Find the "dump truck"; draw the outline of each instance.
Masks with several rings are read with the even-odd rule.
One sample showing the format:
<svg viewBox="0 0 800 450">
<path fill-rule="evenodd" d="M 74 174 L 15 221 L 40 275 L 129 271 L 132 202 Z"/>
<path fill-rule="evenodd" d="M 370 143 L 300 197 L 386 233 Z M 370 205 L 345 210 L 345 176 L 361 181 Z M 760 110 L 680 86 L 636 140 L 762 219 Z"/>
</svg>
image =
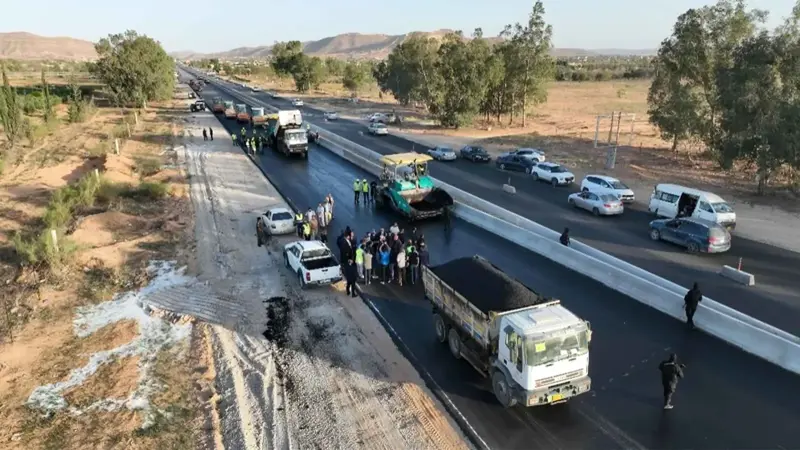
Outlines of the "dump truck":
<svg viewBox="0 0 800 450">
<path fill-rule="evenodd" d="M 506 408 L 519 404 L 527 407 L 562 403 L 590 390 L 589 363 L 590 324 L 571 312 L 557 300 L 544 297 L 508 275 L 485 259 L 477 256 L 457 259 L 438 266 L 421 267 L 425 296 L 432 306 L 435 336 L 438 343 L 446 343 L 455 358 L 465 360 L 491 381 L 493 391 L 498 401 Z"/>
<path fill-rule="evenodd" d="M 452 207 L 454 203 L 453 198 L 444 190 L 435 186 L 433 181 L 428 175 L 428 162 L 432 160 L 430 156 L 411 152 L 400 154 L 387 155 L 381 158 L 383 170 L 378 181 L 378 189 L 374 197 L 377 207 L 393 210 L 408 220 L 418 220 L 441 216 L 447 208 Z"/>
<path fill-rule="evenodd" d="M 259 126 L 266 127 L 267 121 L 267 117 L 263 107 L 252 107 L 251 110 L 252 114 L 251 115 L 251 125 L 254 127 Z"/>
<path fill-rule="evenodd" d="M 215 114 L 220 113 L 221 114 L 225 112 L 225 105 L 223 99 L 220 97 L 214 97 L 212 103 L 212 109 Z"/>
<path fill-rule="evenodd" d="M 224 113 L 226 118 L 231 119 L 235 119 L 237 115 L 234 105 L 235 104 L 231 101 L 225 101 L 224 104 Z"/>
<path fill-rule="evenodd" d="M 235 104 L 236 115 L 237 121 L 241 123 L 249 123 L 251 118 L 246 104 Z"/>
<path fill-rule="evenodd" d="M 300 110 L 281 110 L 277 112 L 277 117 L 268 120 L 268 140 L 270 147 L 287 155 L 299 155 L 303 158 L 307 158 L 308 148 L 308 141 L 306 131 L 303 127 L 302 116 Z"/>
</svg>

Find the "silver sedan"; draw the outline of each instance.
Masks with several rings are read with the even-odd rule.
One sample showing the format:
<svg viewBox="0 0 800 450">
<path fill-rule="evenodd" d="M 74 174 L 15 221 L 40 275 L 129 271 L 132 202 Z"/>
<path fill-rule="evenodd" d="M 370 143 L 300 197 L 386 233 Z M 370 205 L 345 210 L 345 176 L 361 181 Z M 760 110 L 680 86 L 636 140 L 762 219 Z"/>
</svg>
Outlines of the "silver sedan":
<svg viewBox="0 0 800 450">
<path fill-rule="evenodd" d="M 568 198 L 568 203 L 575 207 L 590 211 L 595 215 L 602 215 L 606 216 L 615 215 L 621 215 L 624 211 L 624 207 L 621 201 L 616 196 L 609 194 L 599 194 L 586 191 L 571 194 Z"/>
</svg>

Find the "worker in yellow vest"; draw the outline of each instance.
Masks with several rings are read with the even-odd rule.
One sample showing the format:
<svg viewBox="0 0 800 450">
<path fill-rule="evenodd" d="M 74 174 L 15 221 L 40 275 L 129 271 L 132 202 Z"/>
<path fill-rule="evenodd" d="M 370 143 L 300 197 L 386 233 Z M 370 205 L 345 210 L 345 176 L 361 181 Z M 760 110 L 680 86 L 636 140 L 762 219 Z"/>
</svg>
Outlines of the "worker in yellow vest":
<svg viewBox="0 0 800 450">
<path fill-rule="evenodd" d="M 308 222 L 304 222 L 303 225 L 303 238 L 306 240 L 311 240 L 312 231 L 311 226 Z"/>
<path fill-rule="evenodd" d="M 359 179 L 356 179 L 353 183 L 354 198 L 354 202 L 357 204 L 359 200 L 359 198 L 361 191 L 361 183 Z"/>
<path fill-rule="evenodd" d="M 299 213 L 296 213 L 294 219 L 294 223 L 296 227 L 297 236 L 300 238 L 304 237 L 303 236 L 303 226 L 304 220 L 303 215 L 301 212 L 297 212 Z"/>
<path fill-rule="evenodd" d="M 366 179 L 362 179 L 361 186 L 363 201 L 365 205 L 369 203 L 370 197 L 369 188 L 369 184 Z"/>
</svg>

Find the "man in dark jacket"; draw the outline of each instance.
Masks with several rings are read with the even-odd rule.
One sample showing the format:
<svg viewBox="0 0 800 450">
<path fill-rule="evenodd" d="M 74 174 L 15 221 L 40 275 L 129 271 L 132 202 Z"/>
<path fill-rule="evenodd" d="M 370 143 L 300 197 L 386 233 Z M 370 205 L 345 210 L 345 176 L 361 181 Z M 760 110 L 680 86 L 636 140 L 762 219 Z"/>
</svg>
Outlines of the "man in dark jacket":
<svg viewBox="0 0 800 450">
<path fill-rule="evenodd" d="M 429 253 L 426 245 L 423 241 L 418 247 L 419 258 L 419 262 L 421 266 L 428 266 L 429 264 Z"/>
<path fill-rule="evenodd" d="M 570 244 L 569 228 L 565 228 L 559 239 L 560 243 L 565 246 L 569 246 Z"/>
<path fill-rule="evenodd" d="M 347 260 L 347 262 L 344 268 L 344 276 L 346 283 L 346 294 L 355 297 L 357 296 L 356 289 L 356 285 L 358 278 L 358 271 L 357 267 L 352 258 Z"/>
<path fill-rule="evenodd" d="M 692 287 L 687 293 L 684 298 L 685 305 L 684 306 L 686 314 L 687 320 L 687 324 L 690 329 L 694 329 L 695 327 L 693 320 L 697 308 L 703 297 L 697 282 L 695 282 Z"/>
<path fill-rule="evenodd" d="M 407 261 L 408 267 L 409 278 L 409 282 L 411 285 L 415 285 L 418 276 L 420 257 L 419 253 L 414 246 L 411 246 L 409 252 Z"/>
<path fill-rule="evenodd" d="M 678 380 L 684 377 L 683 369 L 686 366 L 677 361 L 677 355 L 673 353 L 670 355 L 669 359 L 660 363 L 659 368 L 661 373 L 664 401 L 664 409 L 672 409 L 671 399 L 676 389 Z"/>
</svg>

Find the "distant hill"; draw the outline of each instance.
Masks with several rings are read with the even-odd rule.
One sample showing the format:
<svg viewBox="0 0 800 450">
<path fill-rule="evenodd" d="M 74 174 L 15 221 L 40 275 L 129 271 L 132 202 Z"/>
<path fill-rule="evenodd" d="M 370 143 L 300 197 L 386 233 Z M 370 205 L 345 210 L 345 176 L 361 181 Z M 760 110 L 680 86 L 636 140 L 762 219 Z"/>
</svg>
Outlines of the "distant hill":
<svg viewBox="0 0 800 450">
<path fill-rule="evenodd" d="M 92 42 L 66 37 L 46 37 L 24 32 L 12 32 L 8 33 L 0 33 L 0 59 L 35 60 L 76 60 L 81 61 L 97 59 L 97 55 Z"/>
<path fill-rule="evenodd" d="M 381 59 L 386 57 L 393 48 L 414 34 L 421 34 L 439 39 L 453 30 L 443 29 L 431 32 L 415 32 L 398 35 L 347 33 L 312 41 L 303 42 L 304 52 L 316 56 L 367 59 Z M 181 59 L 193 59 L 210 58 L 233 59 L 264 58 L 270 56 L 271 46 L 259 46 L 257 47 L 242 47 L 223 52 L 205 54 L 191 51 L 172 52 L 171 56 Z M 600 50 L 570 49 L 554 49 L 553 54 L 559 57 L 601 56 L 654 55 L 656 50 L 648 50 L 604 49 Z M 488 38 L 498 42 L 500 38 Z"/>
</svg>

